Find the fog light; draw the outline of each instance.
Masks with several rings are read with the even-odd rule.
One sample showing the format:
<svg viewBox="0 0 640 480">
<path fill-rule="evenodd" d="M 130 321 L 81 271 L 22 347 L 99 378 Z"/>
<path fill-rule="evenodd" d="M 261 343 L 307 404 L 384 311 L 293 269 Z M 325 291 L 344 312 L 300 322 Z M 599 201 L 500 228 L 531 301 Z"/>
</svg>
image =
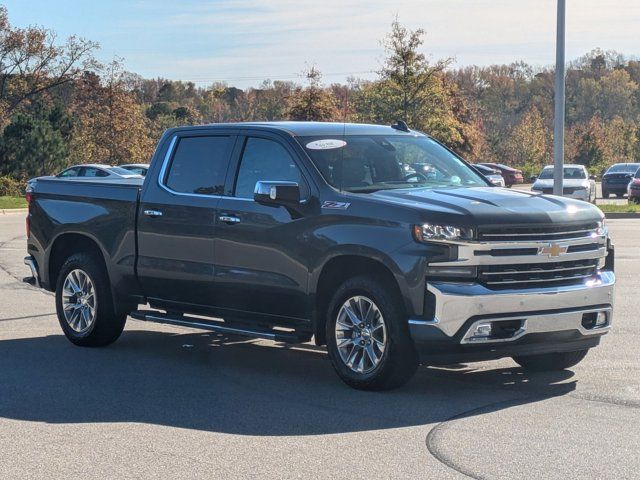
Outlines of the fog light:
<svg viewBox="0 0 640 480">
<path fill-rule="evenodd" d="M 598 312 L 595 323 L 595 328 L 598 328 L 606 326 L 608 321 L 606 312 Z"/>
<path fill-rule="evenodd" d="M 473 337 L 490 337 L 492 332 L 492 327 L 491 323 L 482 323 L 477 325 L 473 334 Z"/>
</svg>

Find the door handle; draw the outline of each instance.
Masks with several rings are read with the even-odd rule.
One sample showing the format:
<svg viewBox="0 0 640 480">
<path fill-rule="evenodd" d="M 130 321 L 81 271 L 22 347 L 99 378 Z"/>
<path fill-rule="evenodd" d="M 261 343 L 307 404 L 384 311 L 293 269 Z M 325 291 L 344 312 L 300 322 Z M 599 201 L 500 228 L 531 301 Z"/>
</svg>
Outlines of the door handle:
<svg viewBox="0 0 640 480">
<path fill-rule="evenodd" d="M 144 215 L 151 217 L 159 217 L 163 215 L 164 214 L 160 211 L 156 210 L 144 210 Z"/>
<path fill-rule="evenodd" d="M 234 215 L 223 214 L 218 217 L 219 220 L 228 224 L 233 224 L 240 223 L 241 219 L 238 217 Z"/>
</svg>

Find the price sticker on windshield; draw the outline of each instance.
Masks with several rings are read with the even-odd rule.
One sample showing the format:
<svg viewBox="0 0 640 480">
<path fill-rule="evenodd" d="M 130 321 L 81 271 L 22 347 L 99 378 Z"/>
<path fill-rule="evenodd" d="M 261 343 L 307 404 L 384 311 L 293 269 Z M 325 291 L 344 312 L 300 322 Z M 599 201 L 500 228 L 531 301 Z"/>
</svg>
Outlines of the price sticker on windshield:
<svg viewBox="0 0 640 480">
<path fill-rule="evenodd" d="M 306 144 L 306 148 L 312 150 L 323 150 L 336 149 L 341 148 L 347 145 L 346 141 L 335 139 L 324 139 L 322 140 L 317 140 Z"/>
</svg>

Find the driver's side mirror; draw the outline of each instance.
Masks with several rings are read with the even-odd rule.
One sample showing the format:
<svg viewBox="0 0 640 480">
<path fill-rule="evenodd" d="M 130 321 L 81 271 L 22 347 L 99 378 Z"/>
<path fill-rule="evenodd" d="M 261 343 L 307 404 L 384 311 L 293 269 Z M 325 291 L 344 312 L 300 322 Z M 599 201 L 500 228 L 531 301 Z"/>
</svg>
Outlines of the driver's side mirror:
<svg viewBox="0 0 640 480">
<path fill-rule="evenodd" d="M 255 186 L 254 193 L 254 200 L 258 203 L 265 205 L 276 206 L 297 206 L 300 202 L 300 188 L 297 182 L 279 181 L 258 181 Z"/>
<path fill-rule="evenodd" d="M 530 182 L 532 183 L 536 183 L 535 182 L 538 178 L 538 176 L 536 175 L 532 175 L 530 178 Z"/>
</svg>

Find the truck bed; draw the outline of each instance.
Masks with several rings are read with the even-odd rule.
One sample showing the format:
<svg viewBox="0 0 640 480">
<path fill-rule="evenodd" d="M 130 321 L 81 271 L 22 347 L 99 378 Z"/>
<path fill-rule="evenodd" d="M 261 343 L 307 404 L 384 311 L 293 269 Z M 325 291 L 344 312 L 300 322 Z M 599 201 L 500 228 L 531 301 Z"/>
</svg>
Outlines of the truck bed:
<svg viewBox="0 0 640 480">
<path fill-rule="evenodd" d="M 115 290 L 128 289 L 137 286 L 134 272 L 136 248 L 136 215 L 139 192 L 144 179 L 100 180 L 95 181 L 64 179 L 40 179 L 34 187 L 34 194 L 29 216 L 29 222 L 35 234 L 31 238 L 38 239 L 38 243 L 30 245 L 29 252 L 35 259 L 38 264 L 42 283 L 45 288 L 52 288 L 54 280 L 49 279 L 50 268 L 46 261 L 48 257 L 47 252 L 54 248 L 60 248 L 74 240 L 73 234 L 81 234 L 93 239 L 102 251 Z"/>
</svg>

